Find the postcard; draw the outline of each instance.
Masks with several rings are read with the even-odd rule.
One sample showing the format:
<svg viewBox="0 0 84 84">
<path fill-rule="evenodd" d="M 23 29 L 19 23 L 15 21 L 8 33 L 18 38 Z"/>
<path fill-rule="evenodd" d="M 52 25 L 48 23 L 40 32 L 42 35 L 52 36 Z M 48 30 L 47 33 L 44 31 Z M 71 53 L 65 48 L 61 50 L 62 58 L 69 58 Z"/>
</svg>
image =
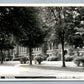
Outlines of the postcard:
<svg viewBox="0 0 84 84">
<path fill-rule="evenodd" d="M 0 81 L 34 81 L 41 81 L 39 80 L 45 81 L 49 80 L 47 81 L 70 80 L 84 80 L 84 4 L 0 4 Z"/>
</svg>

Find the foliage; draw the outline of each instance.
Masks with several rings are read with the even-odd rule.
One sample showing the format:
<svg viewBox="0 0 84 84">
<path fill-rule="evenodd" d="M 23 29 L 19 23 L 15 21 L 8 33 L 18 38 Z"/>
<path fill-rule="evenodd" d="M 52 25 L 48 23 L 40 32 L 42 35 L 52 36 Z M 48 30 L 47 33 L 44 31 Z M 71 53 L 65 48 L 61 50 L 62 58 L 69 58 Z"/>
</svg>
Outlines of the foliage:
<svg viewBox="0 0 84 84">
<path fill-rule="evenodd" d="M 82 19 L 80 18 L 83 18 L 84 14 L 83 13 L 83 8 L 79 7 L 47 7 L 47 10 L 49 14 L 48 15 L 48 19 L 45 19 L 47 20 L 45 21 L 50 23 L 47 24 L 51 24 L 52 23 L 53 26 L 51 27 L 52 26 L 48 25 L 50 27 L 48 28 L 52 27 L 50 28 L 54 30 L 52 31 L 56 31 L 52 33 L 54 33 L 56 42 L 57 44 L 61 43 L 62 47 L 62 53 L 63 63 L 63 67 L 65 67 L 65 58 L 64 54 L 65 56 L 64 51 L 65 43 L 67 43 L 69 45 L 75 45 L 75 48 L 79 46 L 79 47 L 83 46 L 83 39 L 82 41 L 83 37 L 80 36 L 82 35 L 78 35 L 76 34 L 78 30 L 77 31 L 76 27 L 80 28 L 82 25 L 80 25 Z M 49 20 L 49 18 L 53 18 L 51 19 Z M 50 22 L 48 21 L 52 21 Z"/>
<path fill-rule="evenodd" d="M 10 37 L 5 36 L 7 37 L 2 36 L 4 37 L 1 37 L 0 44 L 0 50 L 6 50 L 13 49 L 15 45 L 14 43 L 9 40 L 12 40 L 8 38 Z"/>
<path fill-rule="evenodd" d="M 77 57 L 74 59 L 74 63 L 78 66 L 80 66 L 81 63 L 83 67 L 84 65 L 84 56 L 81 57 Z"/>
<path fill-rule="evenodd" d="M 37 64 L 41 64 L 41 62 L 45 59 L 41 56 L 43 55 L 38 55 L 40 56 L 35 56 L 35 58 L 34 59 L 39 63 Z"/>
<path fill-rule="evenodd" d="M 47 61 L 58 61 L 59 60 L 57 56 L 49 56 L 47 59 Z"/>
<path fill-rule="evenodd" d="M 20 61 L 20 58 L 13 58 L 15 59 L 11 59 L 14 61 Z"/>
<path fill-rule="evenodd" d="M 69 50 L 69 55 L 72 56 L 75 54 L 74 51 L 73 47 L 72 49 L 71 47 Z"/>
<path fill-rule="evenodd" d="M 67 56 L 66 58 L 65 56 L 65 61 L 73 61 L 74 57 L 75 56 Z"/>
<path fill-rule="evenodd" d="M 77 34 L 77 35 L 72 36 L 70 40 L 68 41 L 70 41 L 70 45 L 75 45 L 75 48 L 79 47 L 82 48 L 83 46 L 83 37 L 81 35 Z"/>
<path fill-rule="evenodd" d="M 30 59 L 27 57 L 21 57 L 20 59 L 20 63 L 23 64 L 24 64 Z"/>
<path fill-rule="evenodd" d="M 3 63 L 3 59 L 4 59 L 3 55 L 3 51 L 13 49 L 15 45 L 15 42 L 14 44 L 12 36 L 14 35 L 18 36 L 17 35 L 19 32 L 16 26 L 16 24 L 14 24 L 15 20 L 13 20 L 13 15 L 12 10 L 13 12 L 13 7 L 0 7 L 0 44 L 1 58 L 1 63 Z M 17 32 L 18 32 L 18 33 L 17 34 Z"/>
<path fill-rule="evenodd" d="M 19 26 L 20 24 L 23 30 L 24 35 L 25 34 L 23 38 L 21 39 L 20 39 L 19 43 L 23 46 L 25 46 L 29 48 L 30 63 L 31 66 L 32 64 L 32 48 L 37 47 L 44 43 L 44 38 L 46 34 L 44 31 L 44 29 L 43 31 L 40 25 L 39 20 L 37 16 L 38 14 L 38 10 L 33 7 L 30 7 L 26 8 L 19 8 L 19 14 L 18 12 L 19 15 L 17 19 L 19 20 Z"/>
<path fill-rule="evenodd" d="M 58 45 L 60 42 L 62 46 L 62 53 L 63 57 L 62 55 L 63 61 L 63 67 L 65 67 L 65 59 L 64 54 L 65 56 L 64 50 L 64 46 L 65 42 L 67 42 L 70 38 L 71 36 L 75 34 L 74 26 L 73 19 L 73 13 L 72 13 L 74 10 L 74 8 L 68 7 L 49 7 L 50 12 L 53 13 L 54 18 L 56 22 L 55 26 L 54 26 L 56 38 L 55 38 L 58 42 L 57 41 Z"/>
<path fill-rule="evenodd" d="M 37 8 L 33 7 L 0 7 L 0 22 L 1 26 L 0 31 L 1 36 L 3 36 L 4 33 L 4 37 L 3 39 L 6 39 L 6 35 L 7 36 L 11 35 L 9 36 L 12 37 L 12 35 L 14 39 L 13 40 L 12 42 L 14 41 L 15 43 L 23 46 L 29 47 L 30 57 L 30 64 L 32 64 L 32 55 L 31 57 L 32 48 L 35 47 L 40 46 L 40 43 L 41 45 L 44 41 L 44 38 L 46 33 L 42 29 L 39 22 L 39 18 L 37 17 L 39 12 L 38 12 Z M 14 46 L 13 44 L 12 46 L 10 41 L 12 40 L 11 38 L 7 37 L 9 38 L 7 39 L 10 39 L 8 44 L 8 47 L 6 41 L 4 40 L 4 42 L 0 42 L 2 46 L 1 50 L 2 49 L 6 48 L 6 49 L 15 47 Z M 4 43 L 6 44 L 3 44 Z"/>
<path fill-rule="evenodd" d="M 52 54 L 55 54 L 53 55 L 57 57 L 57 60 L 61 60 L 61 53 L 59 53 L 59 50 L 57 50 Z"/>
<path fill-rule="evenodd" d="M 42 56 L 44 61 L 45 60 L 47 59 L 47 55 L 44 55 Z"/>
<path fill-rule="evenodd" d="M 21 40 L 20 38 L 20 44 L 24 45 L 22 46 L 26 46 L 31 47 L 29 46 L 34 47 L 39 46 L 40 43 L 43 43 L 43 39 L 45 34 L 44 33 L 42 29 L 41 29 L 39 25 L 40 25 L 39 22 L 39 20 L 37 16 L 38 14 L 38 10 L 36 8 L 32 7 L 24 7 L 20 8 L 15 8 L 15 11 L 16 11 L 17 11 L 17 15 L 16 12 L 14 12 L 15 14 L 15 15 L 14 19 L 15 17 L 17 22 L 18 20 L 19 28 L 20 26 L 24 35 L 24 38 L 23 36 Z"/>
</svg>

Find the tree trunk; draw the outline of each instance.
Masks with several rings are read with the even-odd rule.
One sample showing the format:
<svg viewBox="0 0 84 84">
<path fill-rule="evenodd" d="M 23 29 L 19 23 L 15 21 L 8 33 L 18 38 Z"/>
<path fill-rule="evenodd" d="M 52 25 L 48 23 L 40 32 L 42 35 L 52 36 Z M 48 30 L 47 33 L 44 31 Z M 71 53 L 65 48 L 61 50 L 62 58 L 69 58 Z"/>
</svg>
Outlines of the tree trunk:
<svg viewBox="0 0 84 84">
<path fill-rule="evenodd" d="M 62 65 L 63 63 L 62 67 L 66 67 L 65 64 L 65 59 L 64 48 L 64 43 L 62 43 Z"/>
<path fill-rule="evenodd" d="M 64 31 L 63 31 L 61 40 L 62 44 L 62 65 L 63 63 L 62 67 L 66 67 L 65 62 L 65 57 L 64 46 Z"/>
<path fill-rule="evenodd" d="M 44 56 L 47 56 L 47 42 L 45 42 L 42 48 L 42 52 Z M 45 58 L 45 60 L 46 60 L 46 59 Z"/>
<path fill-rule="evenodd" d="M 11 60 L 10 54 L 10 50 L 8 50 L 8 59 Z"/>
<path fill-rule="evenodd" d="M 4 60 L 2 49 L 1 51 L 1 64 L 3 64 L 3 60 Z"/>
<path fill-rule="evenodd" d="M 19 46 L 17 44 L 17 49 L 16 58 L 19 54 Z"/>
<path fill-rule="evenodd" d="M 30 45 L 29 49 L 29 53 L 30 65 L 32 65 L 32 49 Z"/>
</svg>

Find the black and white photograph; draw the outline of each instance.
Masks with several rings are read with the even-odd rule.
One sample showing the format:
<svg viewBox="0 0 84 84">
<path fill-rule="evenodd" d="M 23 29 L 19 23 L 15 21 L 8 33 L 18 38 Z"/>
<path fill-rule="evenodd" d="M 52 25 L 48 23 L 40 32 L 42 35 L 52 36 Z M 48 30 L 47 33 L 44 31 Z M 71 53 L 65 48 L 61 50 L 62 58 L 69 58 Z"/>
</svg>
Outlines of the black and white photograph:
<svg viewBox="0 0 84 84">
<path fill-rule="evenodd" d="M 38 6 L 31 6 L 25 5 L 27 6 L 0 6 L 0 80 L 9 80 L 13 79 L 17 81 L 18 79 L 23 80 L 70 80 L 84 80 L 84 6 L 58 6 L 54 5 L 42 6 L 44 5 Z"/>
</svg>

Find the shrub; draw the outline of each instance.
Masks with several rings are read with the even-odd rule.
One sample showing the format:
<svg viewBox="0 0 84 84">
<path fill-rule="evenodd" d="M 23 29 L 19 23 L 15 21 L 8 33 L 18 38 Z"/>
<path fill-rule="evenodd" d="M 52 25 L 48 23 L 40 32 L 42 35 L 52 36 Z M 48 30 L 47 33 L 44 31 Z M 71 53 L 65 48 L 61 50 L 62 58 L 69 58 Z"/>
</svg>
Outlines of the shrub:
<svg viewBox="0 0 84 84">
<path fill-rule="evenodd" d="M 5 58 L 5 61 L 10 61 L 10 59 L 9 58 Z"/>
<path fill-rule="evenodd" d="M 4 61 L 11 61 L 12 59 L 15 60 L 17 59 L 13 59 L 13 56 L 9 55 L 11 56 L 4 57 Z"/>
<path fill-rule="evenodd" d="M 57 56 L 58 60 L 57 58 L 58 61 L 61 60 L 61 54 L 59 52 Z"/>
<path fill-rule="evenodd" d="M 64 55 L 66 55 L 67 54 L 67 50 L 64 50 Z"/>
<path fill-rule="evenodd" d="M 56 56 L 49 56 L 47 59 L 47 61 L 58 61 L 58 57 Z"/>
<path fill-rule="evenodd" d="M 14 58 L 13 61 L 20 61 L 20 58 Z"/>
<path fill-rule="evenodd" d="M 69 55 L 71 56 L 75 54 L 74 51 L 73 47 L 72 49 L 71 47 L 69 50 Z"/>
<path fill-rule="evenodd" d="M 65 61 L 73 61 L 74 57 L 75 56 L 67 56 L 65 59 Z"/>
<path fill-rule="evenodd" d="M 35 56 L 34 60 L 35 59 L 38 63 L 38 64 L 42 64 L 40 63 L 42 62 L 44 58 L 41 56 Z"/>
<path fill-rule="evenodd" d="M 30 59 L 27 57 L 21 57 L 20 60 L 21 65 L 22 64 L 26 64 L 26 62 Z"/>
<path fill-rule="evenodd" d="M 80 66 L 81 63 L 84 67 L 84 56 L 80 57 L 76 57 L 74 60 L 74 63 L 78 66 Z"/>
<path fill-rule="evenodd" d="M 78 66 L 80 65 L 79 57 L 77 57 L 74 59 L 74 63 Z"/>
<path fill-rule="evenodd" d="M 61 60 L 61 53 L 58 52 L 60 51 L 56 51 L 53 55 L 57 60 L 55 61 Z M 53 57 L 52 56 L 52 58 L 53 58 Z"/>
<path fill-rule="evenodd" d="M 46 54 L 44 57 L 43 55 L 43 60 L 46 60 L 47 58 Z"/>
</svg>

